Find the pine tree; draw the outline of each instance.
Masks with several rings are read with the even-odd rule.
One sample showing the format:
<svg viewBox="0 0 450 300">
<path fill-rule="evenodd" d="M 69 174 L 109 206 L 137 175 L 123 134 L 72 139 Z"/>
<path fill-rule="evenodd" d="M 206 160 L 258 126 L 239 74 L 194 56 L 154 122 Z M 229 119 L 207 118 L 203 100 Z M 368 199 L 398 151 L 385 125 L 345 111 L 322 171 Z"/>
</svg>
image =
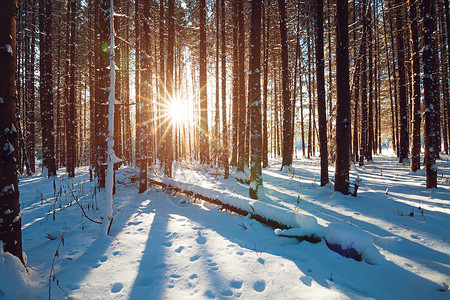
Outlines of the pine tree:
<svg viewBox="0 0 450 300">
<path fill-rule="evenodd" d="M 209 156 L 209 131 L 208 127 L 207 84 L 207 76 L 206 43 L 206 4 L 205 0 L 199 0 L 200 26 L 200 59 L 199 63 L 200 71 L 200 135 L 200 162 L 203 164 L 209 164 L 210 161 Z"/>
<path fill-rule="evenodd" d="M 262 160 L 262 142 L 261 97 L 260 74 L 261 67 L 260 63 L 261 45 L 261 0 L 252 0 L 251 5 L 250 48 L 249 77 L 248 93 L 249 101 L 249 106 L 251 122 L 251 133 L 250 137 L 252 153 L 251 154 L 251 173 L 249 194 L 251 198 L 256 199 L 260 198 L 262 195 L 263 184 L 262 179 L 262 170 L 261 166 Z"/>
<path fill-rule="evenodd" d="M 75 38 L 76 26 L 75 22 L 76 8 L 77 1 L 71 0 L 69 2 L 68 8 L 70 36 L 69 41 L 69 49 L 68 47 L 70 65 L 68 78 L 69 84 L 69 98 L 67 104 L 67 119 L 66 132 L 67 144 L 66 142 L 67 150 L 66 149 L 67 157 L 67 171 L 69 177 L 75 177 L 75 169 L 77 157 L 76 146 L 76 106 L 75 91 L 76 87 L 75 78 L 75 72 L 76 64 L 75 59 L 76 55 L 75 50 L 76 52 Z"/>
<path fill-rule="evenodd" d="M 324 71 L 325 65 L 324 60 L 323 25 L 323 0 L 317 0 L 316 21 L 316 28 L 317 32 L 316 43 L 316 65 L 317 87 L 317 96 L 318 94 L 317 102 L 319 121 L 319 138 L 321 166 L 321 187 L 328 183 L 328 165 L 327 132 L 327 128 L 325 96 L 325 80 Z"/>
<path fill-rule="evenodd" d="M 405 62 L 405 48 L 403 36 L 403 15 L 402 8 L 403 0 L 397 0 L 396 5 L 396 31 L 397 53 L 398 80 L 399 100 L 400 133 L 399 152 L 399 163 L 403 162 L 408 156 L 409 144 L 408 123 L 407 116 L 407 96 L 406 85 Z"/>
<path fill-rule="evenodd" d="M 0 218 L 0 247 L 3 246 L 3 250 L 16 256 L 24 263 L 22 248 L 21 220 L 20 211 L 17 166 L 17 151 L 18 147 L 17 132 L 15 122 L 16 88 L 15 84 L 16 68 L 16 22 L 17 0 L 8 0 L 2 2 L 2 7 L 0 10 L 0 71 L 0 104 L 1 108 L 0 113 L 0 143 L 3 145 L 0 157 Z"/>
<path fill-rule="evenodd" d="M 238 40 L 237 38 L 238 46 L 238 65 L 237 69 L 238 83 L 238 138 L 238 155 L 237 170 L 243 172 L 244 170 L 244 166 L 247 164 L 245 158 L 245 142 L 246 120 L 246 109 L 245 86 L 245 68 L 244 64 L 245 60 L 245 35 L 244 20 L 245 12 L 243 6 L 243 0 L 237 0 L 237 10 Z"/>
<path fill-rule="evenodd" d="M 221 11 L 221 72 L 221 83 L 222 95 L 222 117 L 223 139 L 223 147 L 224 151 L 223 156 L 224 178 L 227 179 L 229 175 L 228 148 L 228 129 L 226 107 L 227 107 L 226 102 L 226 41 L 226 28 L 225 21 L 226 17 L 225 12 L 225 0 L 220 0 Z"/>
<path fill-rule="evenodd" d="M 289 80 L 289 58 L 288 49 L 287 24 L 286 7 L 285 0 L 278 0 L 279 13 L 280 17 L 280 27 L 282 70 L 282 87 L 283 109 L 283 136 L 282 159 L 282 167 L 292 165 L 293 153 L 293 147 L 291 135 L 293 134 L 291 125 L 293 112 L 292 107 L 292 103 L 290 99 Z"/>
<path fill-rule="evenodd" d="M 168 0 L 168 11 L 167 15 L 168 33 L 167 63 L 166 87 L 168 98 L 171 102 L 175 94 L 174 81 L 174 44 L 175 38 L 174 5 L 174 0 Z M 167 121 L 167 127 L 166 132 L 164 137 L 166 149 L 164 168 L 164 174 L 170 178 L 172 177 L 173 146 L 173 140 L 172 133 L 173 129 L 171 124 Z M 206 96 L 206 73 L 205 76 L 205 90 L 204 92 Z M 206 60 L 204 57 L 205 61 L 205 73 L 206 71 Z M 204 101 L 208 102 L 205 96 Z M 205 109 L 205 113 L 207 113 L 207 107 Z M 209 154 L 209 150 L 207 150 L 206 154 Z M 207 123 L 206 124 L 206 128 L 208 128 Z M 209 158 L 206 160 L 209 161 Z"/>
<path fill-rule="evenodd" d="M 349 165 L 350 143 L 350 105 L 349 82 L 349 67 L 348 44 L 348 0 L 337 0 L 336 4 L 337 10 L 336 39 L 336 78 L 337 100 L 336 131 L 336 153 L 335 176 L 335 191 L 338 191 L 345 195 L 349 194 Z"/>
<path fill-rule="evenodd" d="M 435 147 L 438 136 L 438 123 L 436 107 L 437 95 L 434 89 L 435 85 L 432 81 L 437 80 L 435 75 L 436 71 L 434 68 L 433 57 L 435 53 L 433 46 L 432 37 L 435 27 L 434 13 L 435 9 L 435 4 L 433 0 L 423 0 L 421 7 L 421 16 L 423 19 L 423 41 L 424 45 L 423 58 L 424 72 L 423 79 L 423 83 L 425 110 L 425 149 L 425 161 L 427 177 L 426 184 L 426 188 L 437 188 L 437 177 L 436 154 L 437 149 Z"/>
<path fill-rule="evenodd" d="M 418 24 L 417 15 L 417 4 L 412 0 L 408 0 L 409 12 L 409 23 L 410 37 L 412 49 L 411 48 L 412 74 L 412 81 L 413 123 L 412 135 L 411 162 L 410 167 L 411 171 L 416 171 L 420 169 L 420 150 L 421 146 L 420 142 L 421 109 L 420 96 L 420 77 L 419 56 L 418 33 L 417 22 Z"/>
<path fill-rule="evenodd" d="M 52 0 L 39 0 L 39 18 L 40 40 L 40 97 L 41 119 L 43 154 L 43 164 L 47 171 L 49 177 L 56 175 L 56 165 L 54 151 L 54 139 L 53 104 L 52 81 L 53 83 L 51 51 L 52 43 L 52 37 L 51 33 L 52 23 Z"/>
</svg>

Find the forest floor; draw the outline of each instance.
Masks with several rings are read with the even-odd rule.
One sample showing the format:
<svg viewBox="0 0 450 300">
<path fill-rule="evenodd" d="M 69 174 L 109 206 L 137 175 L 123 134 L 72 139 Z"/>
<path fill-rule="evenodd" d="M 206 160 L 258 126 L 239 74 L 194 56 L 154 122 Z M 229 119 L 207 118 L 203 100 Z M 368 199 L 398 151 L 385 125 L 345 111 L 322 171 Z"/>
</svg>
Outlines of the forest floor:
<svg viewBox="0 0 450 300">
<path fill-rule="evenodd" d="M 77 177 L 70 179 L 61 170 L 54 182 L 41 175 L 21 176 L 19 185 L 22 215 L 23 245 L 27 258 L 27 272 L 8 254 L 0 253 L 0 299 L 46 299 L 65 299 L 65 292 L 73 299 L 342 299 L 374 298 L 379 299 L 449 299 L 450 271 L 450 157 L 443 155 L 438 162 L 439 176 L 437 189 L 425 190 L 425 171 L 409 172 L 409 165 L 399 164 L 394 156 L 387 155 L 377 156 L 364 167 L 352 166 L 351 179 L 361 183 L 356 197 L 334 193 L 332 183 L 320 188 L 319 158 L 296 159 L 291 170 L 280 172 L 280 160 L 271 160 L 263 175 L 266 197 L 257 202 L 248 198 L 248 186 L 231 177 L 225 181 L 219 170 L 196 165 L 178 164 L 173 181 L 159 176 L 157 171 L 150 172 L 153 179 L 243 208 L 248 207 L 264 216 L 292 226 L 291 216 L 302 226 L 323 239 L 318 243 L 300 242 L 296 239 L 277 236 L 273 230 L 248 217 L 227 214 L 209 203 L 184 203 L 188 198 L 174 196 L 154 187 L 139 195 L 136 183 L 137 169 L 123 168 L 116 173 L 117 192 L 114 198 L 114 220 L 109 237 L 100 235 L 100 226 L 84 217 L 77 201 L 92 220 L 101 220 L 102 195 L 95 195 L 86 167 L 77 169 Z M 352 245 L 363 254 L 363 262 L 344 257 L 328 248 L 326 242 L 335 241 Z M 334 178 L 334 168 L 330 165 L 330 178 Z"/>
</svg>

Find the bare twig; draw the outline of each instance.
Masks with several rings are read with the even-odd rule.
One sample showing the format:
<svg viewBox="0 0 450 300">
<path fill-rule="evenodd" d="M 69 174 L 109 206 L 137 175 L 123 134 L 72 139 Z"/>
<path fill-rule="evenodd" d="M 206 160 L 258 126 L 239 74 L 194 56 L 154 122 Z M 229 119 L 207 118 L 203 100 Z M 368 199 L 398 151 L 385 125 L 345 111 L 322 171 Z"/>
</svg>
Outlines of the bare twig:
<svg viewBox="0 0 450 300">
<path fill-rule="evenodd" d="M 57 256 L 58 258 L 59 254 L 59 249 L 61 245 L 64 245 L 64 232 L 63 232 L 59 243 L 53 258 L 50 272 L 48 280 L 49 280 L 49 300 L 51 299 L 51 280 L 56 281 L 56 283 L 59 289 L 64 292 L 67 298 L 69 298 L 69 296 L 65 290 L 60 286 L 59 281 L 56 276 L 56 274 L 54 270 L 54 264 Z"/>
</svg>

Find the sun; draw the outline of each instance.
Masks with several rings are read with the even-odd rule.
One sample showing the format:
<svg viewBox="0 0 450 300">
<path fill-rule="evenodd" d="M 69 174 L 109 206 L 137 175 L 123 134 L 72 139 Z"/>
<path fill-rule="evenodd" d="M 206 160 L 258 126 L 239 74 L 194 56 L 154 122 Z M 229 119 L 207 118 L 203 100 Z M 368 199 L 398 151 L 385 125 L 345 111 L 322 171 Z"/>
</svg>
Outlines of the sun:
<svg viewBox="0 0 450 300">
<path fill-rule="evenodd" d="M 186 102 L 179 98 L 175 98 L 168 104 L 167 109 L 168 115 L 174 124 L 175 123 L 180 124 L 188 121 L 188 107 Z"/>
</svg>

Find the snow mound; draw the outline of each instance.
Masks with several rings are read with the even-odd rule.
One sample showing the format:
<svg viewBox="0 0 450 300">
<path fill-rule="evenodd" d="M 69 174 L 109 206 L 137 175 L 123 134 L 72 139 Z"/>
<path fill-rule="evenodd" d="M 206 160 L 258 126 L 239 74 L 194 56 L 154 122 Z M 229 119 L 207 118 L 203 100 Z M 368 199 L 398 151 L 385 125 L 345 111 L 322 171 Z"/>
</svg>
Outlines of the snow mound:
<svg viewBox="0 0 450 300">
<path fill-rule="evenodd" d="M 25 293 L 30 290 L 30 285 L 27 279 L 27 272 L 24 266 L 21 262 L 18 257 L 14 256 L 11 254 L 3 251 L 3 246 L 0 240 L 0 299 L 23 299 Z"/>
<path fill-rule="evenodd" d="M 372 237 L 367 233 L 357 229 L 346 225 L 335 223 L 330 223 L 325 232 L 325 238 L 329 244 L 337 244 L 341 245 L 342 249 L 345 250 L 351 248 L 355 249 L 357 252 L 362 253 L 373 243 Z"/>
<path fill-rule="evenodd" d="M 374 245 L 372 236 L 365 232 L 354 227 L 336 223 L 330 223 L 325 231 L 325 238 L 327 243 L 331 249 L 337 252 L 343 251 L 345 256 L 355 258 L 355 259 L 359 258 L 364 260 L 370 264 L 379 264 L 384 260 Z"/>
<path fill-rule="evenodd" d="M 250 182 L 250 177 L 248 172 L 237 171 L 230 174 L 230 176 L 241 182 L 246 183 Z"/>
<path fill-rule="evenodd" d="M 299 213 L 295 214 L 295 220 L 297 223 L 295 227 L 288 229 L 283 230 L 279 229 L 276 229 L 275 232 L 276 235 L 292 236 L 305 236 L 318 235 L 319 229 L 316 218 L 315 217 Z"/>
</svg>

